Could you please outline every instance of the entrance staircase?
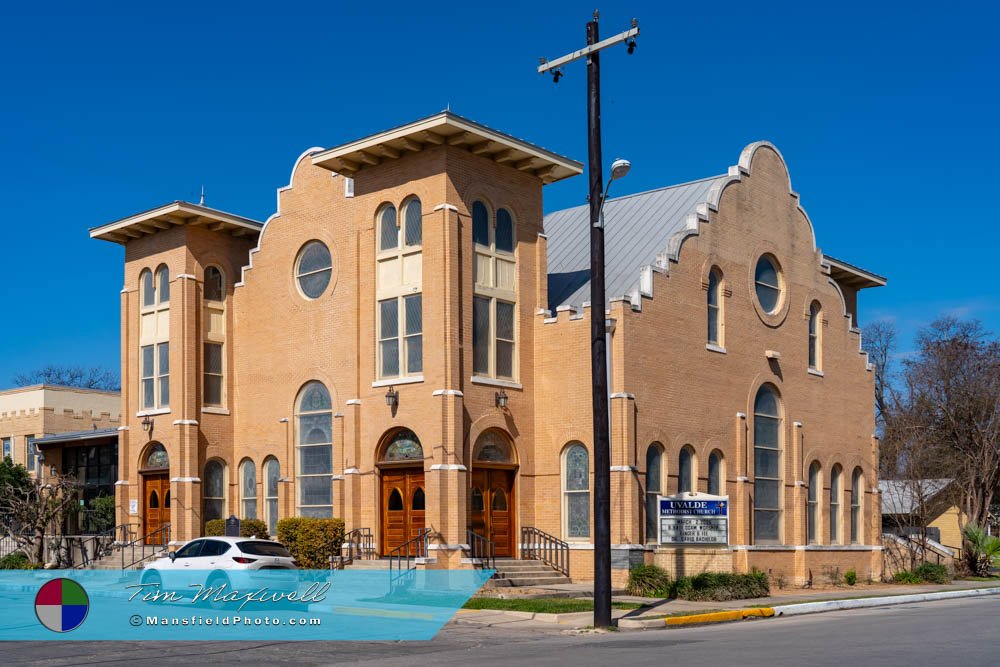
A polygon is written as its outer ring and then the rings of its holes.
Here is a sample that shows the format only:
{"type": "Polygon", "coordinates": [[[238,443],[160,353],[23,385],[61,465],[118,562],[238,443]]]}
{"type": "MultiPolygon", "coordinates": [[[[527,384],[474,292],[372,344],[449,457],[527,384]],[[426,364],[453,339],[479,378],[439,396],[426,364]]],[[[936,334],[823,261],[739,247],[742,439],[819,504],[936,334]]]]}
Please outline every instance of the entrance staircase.
{"type": "Polygon", "coordinates": [[[558,584],[567,584],[571,582],[570,578],[553,567],[540,560],[525,560],[510,558],[496,558],[495,563],[495,573],[488,585],[494,587],[521,587],[526,588],[543,587],[558,584]]]}

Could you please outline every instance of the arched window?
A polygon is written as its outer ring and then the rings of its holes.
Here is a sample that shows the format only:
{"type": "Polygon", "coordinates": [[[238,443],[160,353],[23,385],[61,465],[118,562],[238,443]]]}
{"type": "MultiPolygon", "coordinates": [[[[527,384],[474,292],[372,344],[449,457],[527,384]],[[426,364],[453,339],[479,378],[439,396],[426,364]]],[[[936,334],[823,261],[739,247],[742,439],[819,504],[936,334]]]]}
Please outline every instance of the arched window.
{"type": "Polygon", "coordinates": [[[169,461],[167,452],[164,446],[159,443],[153,443],[148,450],[143,465],[143,470],[152,470],[165,469],[169,468],[169,461]]]}
{"type": "Polygon", "coordinates": [[[376,254],[377,359],[376,364],[378,377],[383,379],[407,376],[419,376],[422,372],[422,207],[419,198],[411,197],[402,205],[402,221],[397,214],[396,208],[390,204],[383,206],[377,215],[378,243],[376,254]]]}
{"type": "Polygon", "coordinates": [[[414,491],[411,503],[411,509],[415,511],[421,511],[425,510],[425,494],[422,488],[419,487],[414,491]]]}
{"type": "Polygon", "coordinates": [[[154,509],[159,509],[159,499],[157,491],[153,490],[150,495],[149,502],[149,508],[154,509]]]}
{"type": "Polygon", "coordinates": [[[808,358],[809,368],[818,371],[821,367],[821,308],[819,302],[814,301],[810,307],[809,323],[808,332],[809,336],[808,343],[808,358]]]}
{"type": "Polygon", "coordinates": [[[421,443],[415,434],[411,430],[404,429],[396,432],[386,447],[381,460],[385,462],[421,461],[424,457],[421,443]]]}
{"type": "Polygon", "coordinates": [[[241,487],[242,518],[247,519],[257,519],[257,495],[256,468],[252,460],[247,459],[240,465],[241,487]]]}
{"type": "Polygon", "coordinates": [[[226,488],[225,473],[225,465],[217,460],[210,460],[205,464],[203,484],[203,521],[226,518],[226,505],[225,492],[226,488]]]}
{"type": "Polygon", "coordinates": [[[514,464],[514,459],[510,445],[505,436],[495,430],[486,430],[477,439],[473,451],[473,461],[481,463],[506,464],[514,464]]]}
{"type": "Polygon", "coordinates": [[[781,470],[781,414],[780,403],[776,390],[769,385],[764,385],[759,390],[754,401],[754,516],[753,529],[755,543],[778,543],[780,539],[780,521],[781,517],[780,498],[781,470]]]}
{"type": "Polygon", "coordinates": [[[279,517],[279,496],[280,464],[276,458],[270,457],[264,462],[265,505],[266,519],[270,537],[276,537],[277,533],[277,524],[279,517]]]}
{"type": "Polygon", "coordinates": [[[841,505],[842,483],[842,470],[839,465],[835,465],[831,472],[829,510],[829,529],[830,544],[841,544],[841,505]]]}
{"type": "Polygon", "coordinates": [[[646,471],[645,478],[646,500],[646,542],[654,542],[658,540],[659,512],[656,496],[663,495],[662,481],[663,477],[663,447],[657,442],[648,447],[646,454],[646,471]]]}
{"type": "Polygon", "coordinates": [[[330,284],[332,277],[332,256],[327,246],[322,241],[314,240],[305,244],[299,252],[295,265],[295,277],[302,295],[308,299],[313,300],[319,298],[330,284]]]}
{"type": "Polygon", "coordinates": [[[708,344],[723,347],[723,324],[721,302],[721,272],[714,266],[709,273],[709,281],[707,295],[707,309],[708,325],[707,340],[708,344]]]}
{"type": "Polygon", "coordinates": [[[507,209],[501,208],[496,211],[494,223],[490,225],[490,212],[483,202],[475,201],[472,208],[473,219],[474,285],[473,312],[473,372],[477,375],[510,380],[516,378],[516,263],[515,259],[516,233],[513,217],[507,209]]]}
{"type": "Polygon", "coordinates": [[[327,388],[317,380],[305,385],[301,391],[296,404],[296,445],[298,460],[296,479],[298,488],[298,515],[308,517],[332,517],[332,457],[333,445],[332,422],[332,401],[327,388]]]}
{"type": "Polygon", "coordinates": [[[708,460],[708,493],[712,495],[725,495],[725,490],[723,486],[724,477],[723,466],[723,461],[721,453],[717,451],[712,451],[708,460]]]}
{"type": "Polygon", "coordinates": [[[205,269],[204,280],[204,330],[203,353],[203,405],[211,407],[222,407],[225,403],[224,361],[225,362],[224,350],[226,331],[226,322],[225,303],[226,291],[224,275],[220,269],[214,266],[210,266],[205,269]]]}
{"type": "Polygon", "coordinates": [[[758,302],[766,313],[771,314],[777,312],[781,304],[782,289],[779,269],[775,260],[768,255],[760,257],[755,268],[755,292],[758,302]]]}
{"type": "Polygon", "coordinates": [[[394,488],[391,493],[388,501],[387,508],[390,511],[401,511],[404,509],[402,496],[398,488],[394,488]]]}
{"type": "Polygon", "coordinates": [[[678,461],[678,493],[683,493],[695,491],[696,487],[694,480],[694,454],[691,446],[685,446],[680,451],[678,461]]]}
{"type": "Polygon", "coordinates": [[[563,456],[563,513],[565,524],[564,529],[567,539],[588,539],[590,535],[590,484],[589,453],[585,446],[579,443],[573,443],[565,449],[563,456]]]}
{"type": "Polygon", "coordinates": [[[862,503],[864,495],[863,482],[863,473],[860,467],[854,470],[852,475],[851,496],[851,519],[850,538],[852,544],[856,544],[861,543],[863,538],[862,531],[862,503]]]}
{"type": "Polygon", "coordinates": [[[807,543],[812,544],[817,543],[818,539],[819,507],[819,500],[822,488],[821,469],[819,462],[813,462],[810,466],[809,470],[807,504],[807,543]]]}
{"type": "Polygon", "coordinates": [[[495,511],[507,511],[507,499],[505,489],[498,487],[493,489],[492,496],[492,504],[491,509],[495,511]]]}
{"type": "Polygon", "coordinates": [[[169,302],[170,294],[169,271],[166,265],[161,265],[153,272],[144,269],[140,277],[141,298],[139,343],[140,405],[142,410],[162,409],[169,407],[169,302]]]}

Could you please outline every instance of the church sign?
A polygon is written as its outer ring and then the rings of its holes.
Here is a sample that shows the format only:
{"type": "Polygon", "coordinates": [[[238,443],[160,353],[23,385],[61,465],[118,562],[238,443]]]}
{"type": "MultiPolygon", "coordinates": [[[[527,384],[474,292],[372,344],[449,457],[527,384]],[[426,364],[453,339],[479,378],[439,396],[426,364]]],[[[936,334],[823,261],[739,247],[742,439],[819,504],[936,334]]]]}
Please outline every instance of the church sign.
{"type": "Polygon", "coordinates": [[[724,546],[728,545],[728,496],[719,496],[697,493],[683,493],[676,496],[658,496],[659,524],[659,543],[665,545],[705,545],[724,546]]]}

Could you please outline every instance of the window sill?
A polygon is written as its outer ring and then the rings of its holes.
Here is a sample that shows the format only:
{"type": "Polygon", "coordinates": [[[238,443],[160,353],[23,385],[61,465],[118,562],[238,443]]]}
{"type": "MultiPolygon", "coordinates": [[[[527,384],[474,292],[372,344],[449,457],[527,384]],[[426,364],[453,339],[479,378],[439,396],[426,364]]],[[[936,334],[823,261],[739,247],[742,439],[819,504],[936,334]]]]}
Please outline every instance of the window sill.
{"type": "Polygon", "coordinates": [[[229,415],[231,414],[228,408],[208,406],[201,409],[202,413],[210,414],[225,415],[229,415]]]}
{"type": "Polygon", "coordinates": [[[814,376],[820,377],[824,377],[824,373],[821,371],[814,368],[808,368],[807,373],[814,376]]]}
{"type": "Polygon", "coordinates": [[[422,374],[415,376],[403,376],[396,378],[391,378],[379,380],[372,383],[372,388],[386,387],[390,386],[420,383],[424,382],[424,378],[422,374]]]}
{"type": "Polygon", "coordinates": [[[482,376],[475,375],[471,377],[471,382],[474,384],[516,389],[521,389],[524,387],[520,383],[511,381],[482,376]]]}
{"type": "Polygon", "coordinates": [[[168,407],[155,409],[143,410],[136,413],[136,417],[154,416],[157,415],[169,414],[172,410],[168,407]]]}
{"type": "Polygon", "coordinates": [[[710,343],[706,344],[706,350],[714,352],[723,354],[727,354],[726,348],[721,346],[710,343]]]}

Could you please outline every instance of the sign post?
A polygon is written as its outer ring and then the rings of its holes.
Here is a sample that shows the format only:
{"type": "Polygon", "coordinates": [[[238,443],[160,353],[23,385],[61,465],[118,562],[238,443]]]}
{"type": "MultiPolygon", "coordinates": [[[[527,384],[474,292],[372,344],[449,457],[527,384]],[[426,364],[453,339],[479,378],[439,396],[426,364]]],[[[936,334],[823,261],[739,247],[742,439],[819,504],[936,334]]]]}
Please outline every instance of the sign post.
{"type": "Polygon", "coordinates": [[[658,496],[658,542],[662,545],[681,545],[729,546],[728,526],[728,496],[719,496],[697,493],[683,493],[676,496],[658,496]]]}

